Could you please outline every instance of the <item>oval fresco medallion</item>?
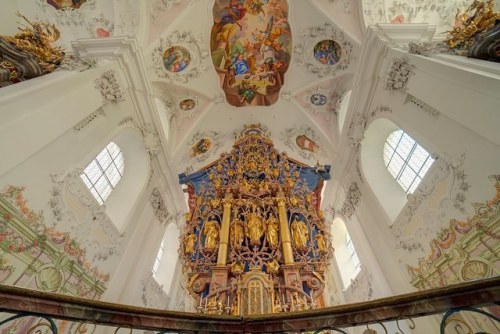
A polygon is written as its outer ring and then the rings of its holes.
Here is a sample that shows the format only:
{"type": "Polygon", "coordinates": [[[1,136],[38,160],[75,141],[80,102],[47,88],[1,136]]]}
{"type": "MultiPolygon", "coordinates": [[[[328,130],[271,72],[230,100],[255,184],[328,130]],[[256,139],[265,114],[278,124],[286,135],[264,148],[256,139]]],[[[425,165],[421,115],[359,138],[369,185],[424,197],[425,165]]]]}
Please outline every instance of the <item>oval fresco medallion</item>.
{"type": "Polygon", "coordinates": [[[163,63],[165,68],[172,73],[176,73],[181,72],[186,69],[191,61],[191,56],[189,51],[184,47],[176,45],[178,46],[172,46],[166,49],[163,55],[163,63]]]}
{"type": "Polygon", "coordinates": [[[219,0],[214,3],[213,12],[214,22],[211,32],[211,39],[210,44],[212,61],[218,75],[228,103],[236,107],[249,106],[266,106],[274,104],[278,100],[280,90],[284,82],[284,76],[289,66],[292,43],[291,31],[288,21],[288,4],[286,0],[219,0]]]}
{"type": "Polygon", "coordinates": [[[209,151],[212,147],[212,140],[209,138],[203,138],[191,146],[190,151],[190,156],[193,157],[203,154],[209,151]]]}
{"type": "Polygon", "coordinates": [[[314,58],[320,63],[324,65],[335,65],[339,60],[341,56],[341,48],[339,44],[332,40],[322,40],[315,45],[313,49],[314,58]]]}
{"type": "Polygon", "coordinates": [[[310,100],[311,103],[316,106],[322,106],[326,104],[327,102],[327,97],[323,94],[319,93],[315,93],[311,95],[310,100]]]}
{"type": "Polygon", "coordinates": [[[179,102],[179,108],[184,111],[189,111],[195,108],[196,106],[196,101],[192,99],[188,98],[179,102]]]}
{"type": "Polygon", "coordinates": [[[52,6],[58,10],[74,9],[78,9],[88,0],[46,0],[46,3],[52,6]]]}
{"type": "Polygon", "coordinates": [[[299,148],[303,150],[309,151],[313,153],[317,153],[318,152],[320,148],[318,144],[313,140],[306,136],[306,135],[303,134],[296,137],[296,143],[299,148]]]}

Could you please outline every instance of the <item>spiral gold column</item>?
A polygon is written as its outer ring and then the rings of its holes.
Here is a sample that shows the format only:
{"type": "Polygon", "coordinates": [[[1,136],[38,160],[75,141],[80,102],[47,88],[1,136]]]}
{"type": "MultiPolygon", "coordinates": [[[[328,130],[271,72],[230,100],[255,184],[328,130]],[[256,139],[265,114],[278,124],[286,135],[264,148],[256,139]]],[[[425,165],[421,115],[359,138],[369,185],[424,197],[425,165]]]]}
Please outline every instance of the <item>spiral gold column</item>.
{"type": "Polygon", "coordinates": [[[290,264],[294,263],[293,253],[292,251],[290,231],[289,231],[287,214],[285,204],[285,199],[283,193],[279,191],[277,198],[279,219],[280,225],[280,236],[282,245],[285,264],[290,264]]]}
{"type": "Polygon", "coordinates": [[[218,254],[217,262],[217,266],[225,266],[227,262],[228,243],[229,239],[230,219],[231,210],[232,194],[227,192],[223,201],[223,207],[224,207],[222,220],[222,224],[219,237],[220,237],[219,247],[218,254]]]}

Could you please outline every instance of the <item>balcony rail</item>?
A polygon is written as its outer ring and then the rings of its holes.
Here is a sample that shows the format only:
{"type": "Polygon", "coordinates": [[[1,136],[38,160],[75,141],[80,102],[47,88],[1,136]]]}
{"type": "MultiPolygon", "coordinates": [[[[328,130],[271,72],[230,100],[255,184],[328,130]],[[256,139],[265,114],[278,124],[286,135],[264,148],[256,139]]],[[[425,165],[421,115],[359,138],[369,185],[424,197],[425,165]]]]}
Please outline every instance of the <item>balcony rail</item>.
{"type": "Polygon", "coordinates": [[[58,333],[53,319],[67,320],[76,322],[125,328],[148,330],[159,333],[173,332],[184,333],[281,333],[310,331],[317,333],[326,328],[345,334],[342,328],[399,320],[446,313],[441,326],[441,332],[444,333],[445,319],[451,315],[461,310],[477,312],[488,315],[493,321],[499,322],[498,318],[477,308],[500,304],[500,276],[492,278],[453,285],[437,289],[416,292],[359,303],[349,304],[294,313],[270,314],[255,316],[220,316],[150,309],[66,296],[9,286],[0,286],[0,311],[15,314],[12,318],[0,322],[0,326],[15,317],[36,316],[44,318],[48,321],[47,327],[52,327],[54,333],[58,333]]]}

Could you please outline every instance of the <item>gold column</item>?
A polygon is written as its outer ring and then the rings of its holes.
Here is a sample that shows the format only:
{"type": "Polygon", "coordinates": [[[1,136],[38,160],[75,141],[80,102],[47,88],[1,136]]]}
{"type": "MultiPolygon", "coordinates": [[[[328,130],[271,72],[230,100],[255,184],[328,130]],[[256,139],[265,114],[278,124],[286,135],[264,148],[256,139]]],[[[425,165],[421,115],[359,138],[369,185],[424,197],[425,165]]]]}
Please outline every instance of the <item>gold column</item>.
{"type": "Polygon", "coordinates": [[[277,197],[279,218],[280,226],[280,234],[283,250],[285,264],[290,264],[294,263],[294,260],[292,251],[290,231],[289,231],[287,214],[285,204],[285,199],[283,193],[279,192],[277,197]]]}
{"type": "Polygon", "coordinates": [[[222,224],[219,237],[220,237],[219,248],[217,262],[217,266],[225,266],[227,261],[227,257],[229,237],[230,221],[231,207],[232,193],[227,193],[223,201],[223,207],[224,207],[222,220],[222,224]]]}

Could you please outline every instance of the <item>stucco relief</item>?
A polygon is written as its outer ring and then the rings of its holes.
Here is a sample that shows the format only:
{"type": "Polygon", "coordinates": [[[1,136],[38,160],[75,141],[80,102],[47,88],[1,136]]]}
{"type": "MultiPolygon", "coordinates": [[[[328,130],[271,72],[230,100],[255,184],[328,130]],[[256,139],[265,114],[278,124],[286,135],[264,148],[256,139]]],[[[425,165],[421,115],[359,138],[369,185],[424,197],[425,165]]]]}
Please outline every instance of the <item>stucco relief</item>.
{"type": "Polygon", "coordinates": [[[72,55],[66,55],[62,61],[60,65],[55,71],[75,71],[82,72],[87,70],[93,68],[97,67],[97,60],[94,58],[82,58],[72,55]]]}
{"type": "Polygon", "coordinates": [[[457,8],[466,8],[471,2],[466,0],[446,1],[422,0],[417,2],[410,0],[398,0],[396,1],[386,1],[385,7],[387,8],[388,22],[395,23],[412,23],[429,22],[443,27],[438,30],[441,32],[451,29],[454,18],[457,8]]]}
{"type": "Polygon", "coordinates": [[[119,81],[116,76],[117,75],[115,70],[109,70],[104,72],[101,76],[95,80],[95,86],[101,94],[103,98],[103,103],[105,104],[108,102],[119,102],[125,100],[124,94],[119,81]]]}
{"type": "Polygon", "coordinates": [[[159,13],[165,11],[166,11],[181,3],[183,1],[181,0],[154,0],[151,5],[151,16],[154,23],[158,23],[159,13]]]}
{"type": "Polygon", "coordinates": [[[386,15],[385,5],[384,4],[384,0],[363,0],[362,5],[363,13],[366,25],[373,25],[380,22],[388,22],[386,15]]]}
{"type": "Polygon", "coordinates": [[[355,302],[362,302],[366,301],[371,300],[373,293],[372,283],[373,281],[373,276],[364,265],[361,265],[361,269],[355,278],[351,280],[351,283],[347,289],[343,292],[345,297],[346,301],[350,303],[355,302]]]}
{"type": "Polygon", "coordinates": [[[144,307],[153,308],[163,310],[167,309],[170,302],[170,298],[164,290],[163,288],[153,276],[152,272],[148,272],[141,281],[142,287],[142,294],[141,296],[144,307]]]}
{"type": "Polygon", "coordinates": [[[358,186],[356,182],[352,182],[346,192],[345,198],[343,204],[338,212],[347,219],[350,219],[354,214],[361,198],[361,193],[358,186]]]}
{"type": "Polygon", "coordinates": [[[134,0],[114,0],[115,6],[116,30],[116,36],[136,36],[140,23],[139,2],[134,0]]]}
{"type": "Polygon", "coordinates": [[[151,158],[152,158],[159,154],[162,150],[160,135],[156,129],[151,123],[147,123],[142,125],[137,122],[133,117],[129,116],[121,120],[118,124],[120,126],[130,126],[136,129],[141,133],[142,137],[146,150],[151,158]]]}
{"type": "MultiPolygon", "coordinates": [[[[80,1],[56,1],[38,0],[38,3],[44,15],[51,21],[55,21],[59,27],[67,32],[69,31],[77,37],[82,38],[86,37],[95,38],[104,38],[109,37],[114,34],[115,26],[114,21],[111,19],[112,13],[106,11],[106,14],[98,12],[98,8],[102,9],[96,0],[80,1]],[[82,34],[82,27],[86,28],[88,34],[82,34]]],[[[63,31],[63,36],[66,35],[63,31]]]]}
{"type": "Polygon", "coordinates": [[[343,32],[331,24],[327,23],[319,26],[314,26],[302,31],[297,39],[297,43],[294,47],[294,58],[296,63],[312,74],[320,78],[336,75],[337,72],[345,70],[349,67],[353,60],[353,44],[343,32]],[[314,47],[320,42],[326,40],[335,41],[340,47],[338,61],[332,65],[320,63],[315,57],[314,47]]]}
{"type": "Polygon", "coordinates": [[[82,130],[90,124],[96,119],[100,116],[105,116],[104,110],[101,107],[90,114],[82,120],[76,124],[73,128],[76,132],[78,132],[82,130]]]}
{"type": "Polygon", "coordinates": [[[47,225],[55,229],[70,233],[75,239],[83,247],[87,249],[87,253],[92,260],[98,262],[103,262],[120,253],[124,234],[118,231],[106,213],[106,209],[104,205],[99,205],[80,179],[81,169],[74,169],[72,170],[59,173],[54,173],[50,175],[52,183],[51,197],[49,201],[49,206],[54,219],[48,222],[47,225]]]}
{"type": "Polygon", "coordinates": [[[161,225],[167,225],[171,217],[171,215],[169,212],[162,195],[161,194],[160,190],[156,187],[154,187],[151,193],[150,198],[150,203],[153,208],[156,217],[161,225]]]}
{"type": "Polygon", "coordinates": [[[435,118],[439,118],[440,112],[436,109],[423,101],[412,95],[408,94],[405,101],[404,104],[410,103],[416,106],[420,109],[426,112],[430,115],[435,118]]]}
{"type": "Polygon", "coordinates": [[[408,59],[402,58],[394,57],[389,67],[387,75],[385,79],[385,89],[392,91],[406,91],[409,79],[415,72],[415,66],[409,63],[408,59]]]}
{"type": "Polygon", "coordinates": [[[377,107],[370,112],[366,113],[358,113],[352,121],[347,132],[347,137],[350,147],[354,149],[358,149],[364,137],[365,132],[368,125],[372,119],[381,114],[388,113],[392,113],[392,111],[389,107],[381,105],[377,107]]]}
{"type": "Polygon", "coordinates": [[[174,31],[172,34],[165,38],[161,38],[158,46],[152,51],[152,61],[155,72],[158,77],[168,79],[172,82],[177,81],[182,83],[186,83],[198,77],[209,68],[209,51],[205,48],[201,37],[189,32],[174,31]],[[182,70],[170,70],[165,67],[166,59],[164,58],[166,51],[176,47],[183,47],[189,54],[189,64],[186,64],[182,70]]]}
{"type": "Polygon", "coordinates": [[[410,0],[363,0],[362,3],[363,14],[366,26],[378,23],[414,23],[427,22],[438,25],[438,33],[442,33],[451,29],[457,8],[466,8],[471,2],[466,0],[450,1],[452,2],[444,1],[422,0],[417,2],[410,0]]]}
{"type": "Polygon", "coordinates": [[[426,240],[431,236],[436,234],[443,226],[443,220],[446,214],[450,209],[454,209],[459,213],[465,213],[465,203],[470,185],[463,167],[466,155],[462,155],[455,159],[443,157],[439,157],[433,164],[425,178],[413,194],[408,195],[408,201],[400,214],[391,227],[391,231],[395,238],[396,242],[396,248],[405,252],[422,254],[426,251],[425,246],[418,240],[426,240]],[[426,203],[425,207],[422,203],[426,203]]]}
{"type": "Polygon", "coordinates": [[[347,91],[346,89],[341,89],[339,90],[334,90],[330,96],[329,101],[329,107],[331,112],[337,117],[341,107],[343,98],[347,91]]]}

